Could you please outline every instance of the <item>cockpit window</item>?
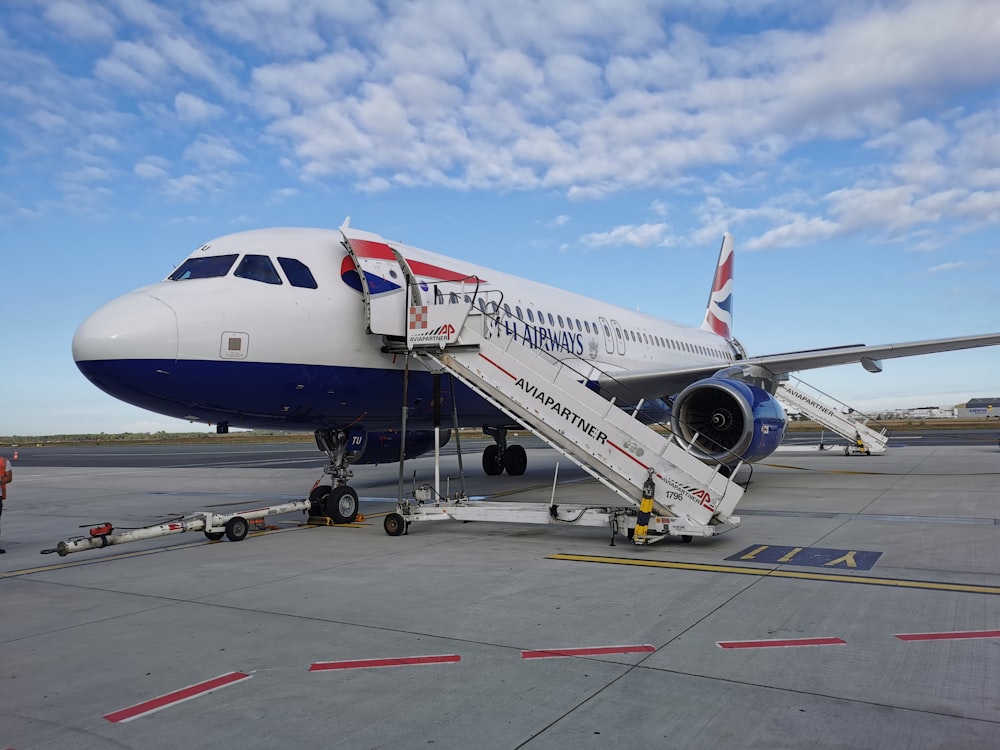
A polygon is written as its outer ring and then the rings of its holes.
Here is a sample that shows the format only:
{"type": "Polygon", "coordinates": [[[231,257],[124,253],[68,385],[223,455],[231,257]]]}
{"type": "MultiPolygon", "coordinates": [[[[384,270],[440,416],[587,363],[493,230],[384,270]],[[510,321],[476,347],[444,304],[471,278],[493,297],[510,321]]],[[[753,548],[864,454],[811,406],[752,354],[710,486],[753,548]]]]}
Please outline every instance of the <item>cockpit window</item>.
{"type": "Polygon", "coordinates": [[[204,278],[221,277],[227,274],[237,258],[236,253],[217,256],[203,256],[188,259],[167,278],[172,281],[204,278]]]}
{"type": "Polygon", "coordinates": [[[313,289],[317,289],[317,282],[308,267],[297,259],[291,258],[278,257],[278,261],[291,285],[297,287],[313,289]]]}
{"type": "Polygon", "coordinates": [[[271,284],[281,284],[282,282],[273,264],[268,256],[249,254],[242,259],[235,272],[235,276],[271,284]]]}

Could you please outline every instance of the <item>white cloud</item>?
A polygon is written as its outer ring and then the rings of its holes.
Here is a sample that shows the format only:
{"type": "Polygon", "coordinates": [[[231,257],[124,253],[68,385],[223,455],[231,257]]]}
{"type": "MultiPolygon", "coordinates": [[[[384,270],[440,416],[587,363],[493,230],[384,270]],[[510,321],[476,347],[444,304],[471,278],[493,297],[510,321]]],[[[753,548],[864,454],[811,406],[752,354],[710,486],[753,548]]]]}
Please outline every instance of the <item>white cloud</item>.
{"type": "Polygon", "coordinates": [[[110,170],[96,166],[86,166],[64,174],[63,176],[66,181],[77,183],[83,183],[106,182],[112,180],[113,174],[110,170]]]}
{"type": "MultiPolygon", "coordinates": [[[[16,61],[3,92],[21,108],[18,123],[26,148],[70,155],[81,163],[99,163],[108,150],[65,141],[75,129],[78,140],[98,132],[116,140],[138,179],[165,178],[141,156],[153,150],[219,170],[247,163],[236,128],[255,128],[278,153],[276,164],[309,181],[347,180],[366,190],[435,186],[464,190],[555,190],[574,200],[599,200],[618,192],[652,188],[726,197],[724,210],[703,210],[699,237],[741,223],[758,247],[778,246],[805,238],[872,231],[899,240],[949,218],[1000,221],[1000,113],[953,106],[970,87],[999,80],[1000,37],[983,2],[957,0],[945,14],[934,1],[798,9],[784,28],[734,32],[727,18],[756,17],[757,9],[783,7],[769,1],[735,8],[729,3],[674,2],[668,10],[645,0],[582,0],[571,5],[499,0],[464,5],[444,0],[402,5],[315,0],[219,0],[178,10],[142,0],[97,4],[89,0],[55,0],[39,11],[62,34],[101,47],[89,74],[65,75],[42,56],[46,92],[17,85],[17,71],[33,69],[24,52],[0,45],[0,65],[16,61]],[[809,162],[830,143],[865,157],[849,171],[809,162]],[[778,206],[777,196],[794,196],[803,173],[818,174],[807,199],[778,206]],[[139,115],[117,112],[112,87],[137,96],[127,107],[139,115]],[[31,144],[25,121],[54,140],[31,144]],[[97,112],[115,124],[98,131],[97,112]],[[152,139],[164,140],[183,153],[170,153],[152,139]],[[182,126],[206,130],[196,141],[182,126]],[[791,151],[799,163],[781,162],[791,151]]],[[[663,200],[649,207],[655,221],[668,215],[663,200]]]]}
{"type": "Polygon", "coordinates": [[[821,218],[800,216],[785,224],[765,232],[758,237],[753,238],[740,245],[747,250],[767,249],[785,247],[808,246],[837,235],[839,230],[838,226],[834,223],[821,218]]]}
{"type": "Polygon", "coordinates": [[[83,39],[108,39],[114,36],[116,25],[116,17],[100,4],[78,0],[58,0],[45,7],[44,17],[68,36],[83,39]]]}
{"type": "Polygon", "coordinates": [[[955,262],[949,262],[928,268],[928,272],[934,274],[956,270],[966,269],[969,265],[964,261],[957,261],[955,262]]]}
{"type": "Polygon", "coordinates": [[[123,18],[145,30],[156,33],[165,33],[176,26],[177,22],[170,12],[158,6],[149,0],[117,0],[115,4],[119,12],[123,18]]]}
{"type": "Polygon", "coordinates": [[[140,91],[152,90],[155,85],[165,77],[169,70],[169,66],[161,54],[146,43],[126,42],[119,41],[113,45],[110,55],[99,60],[95,67],[96,75],[109,83],[140,91]]]}
{"type": "Polygon", "coordinates": [[[142,179],[147,180],[162,180],[169,176],[168,170],[169,164],[166,160],[160,157],[150,156],[141,161],[134,166],[133,170],[136,175],[142,179]]]}
{"type": "Polygon", "coordinates": [[[209,83],[228,99],[240,98],[239,88],[228,72],[227,67],[236,63],[229,58],[218,54],[214,57],[187,38],[176,35],[168,35],[157,38],[157,46],[164,58],[176,68],[178,72],[191,78],[209,83]]]}
{"type": "Polygon", "coordinates": [[[283,188],[273,191],[268,202],[270,204],[276,204],[281,203],[298,195],[301,192],[295,188],[283,188]]]}
{"type": "Polygon", "coordinates": [[[326,50],[328,46],[327,39],[335,39],[352,31],[381,28],[380,15],[375,3],[367,0],[230,0],[215,0],[202,8],[205,20],[214,31],[226,38],[245,42],[272,55],[284,58],[299,58],[326,50]]]}
{"type": "Polygon", "coordinates": [[[212,169],[220,167],[229,167],[245,162],[246,158],[233,148],[229,140],[225,137],[202,134],[186,148],[183,154],[184,159],[195,162],[198,166],[204,169],[212,169]]]}
{"type": "Polygon", "coordinates": [[[221,117],[225,112],[224,108],[209,102],[197,96],[184,92],[179,92],[174,99],[174,105],[180,119],[187,124],[198,124],[221,117]]]}
{"type": "Polygon", "coordinates": [[[618,226],[607,232],[593,233],[582,236],[579,241],[588,247],[595,248],[614,246],[631,245],[637,247],[648,247],[655,244],[662,244],[669,229],[668,225],[664,223],[628,225],[618,226]]]}

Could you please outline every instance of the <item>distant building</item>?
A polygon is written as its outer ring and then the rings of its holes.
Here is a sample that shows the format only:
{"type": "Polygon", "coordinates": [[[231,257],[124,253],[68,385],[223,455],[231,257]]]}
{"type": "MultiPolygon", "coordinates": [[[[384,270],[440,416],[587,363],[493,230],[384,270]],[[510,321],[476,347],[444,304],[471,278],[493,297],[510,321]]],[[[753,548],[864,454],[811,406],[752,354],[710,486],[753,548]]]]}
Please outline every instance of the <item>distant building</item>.
{"type": "Polygon", "coordinates": [[[946,418],[954,416],[952,409],[943,409],[938,406],[921,407],[901,408],[879,412],[875,417],[878,420],[895,420],[928,419],[946,418]]]}
{"type": "Polygon", "coordinates": [[[938,406],[928,406],[926,407],[919,407],[908,409],[908,417],[913,418],[940,418],[943,416],[942,409],[938,406]]]}
{"type": "Polygon", "coordinates": [[[972,419],[979,418],[1000,418],[1000,397],[993,398],[978,398],[970,399],[966,404],[960,404],[956,406],[956,415],[960,418],[972,419]]]}

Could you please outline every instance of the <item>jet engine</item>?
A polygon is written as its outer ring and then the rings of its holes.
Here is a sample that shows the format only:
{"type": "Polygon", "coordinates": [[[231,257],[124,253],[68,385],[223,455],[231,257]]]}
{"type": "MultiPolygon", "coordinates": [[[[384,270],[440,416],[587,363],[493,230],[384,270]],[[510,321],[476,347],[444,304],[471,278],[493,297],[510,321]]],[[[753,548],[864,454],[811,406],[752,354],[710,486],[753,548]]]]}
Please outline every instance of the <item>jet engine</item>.
{"type": "Polygon", "coordinates": [[[732,466],[740,461],[749,462],[760,460],[771,454],[782,441],[786,424],[785,413],[779,402],[763,388],[741,381],[717,376],[696,382],[687,387],[674,399],[671,420],[672,429],[676,437],[698,457],[732,466]]]}

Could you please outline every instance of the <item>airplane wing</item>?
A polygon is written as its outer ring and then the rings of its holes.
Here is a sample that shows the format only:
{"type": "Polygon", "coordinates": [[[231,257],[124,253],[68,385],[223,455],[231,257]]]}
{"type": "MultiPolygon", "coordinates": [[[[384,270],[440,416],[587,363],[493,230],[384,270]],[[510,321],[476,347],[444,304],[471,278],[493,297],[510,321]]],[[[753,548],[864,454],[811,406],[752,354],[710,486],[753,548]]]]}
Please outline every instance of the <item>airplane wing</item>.
{"type": "Polygon", "coordinates": [[[854,345],[776,354],[739,360],[721,368],[717,364],[687,368],[632,371],[602,376],[598,381],[602,388],[621,398],[637,396],[648,399],[673,395],[697,380],[719,374],[735,377],[741,371],[775,377],[797,371],[858,362],[871,372],[881,372],[880,360],[900,357],[1000,345],[1000,333],[872,346],[854,345]]]}

